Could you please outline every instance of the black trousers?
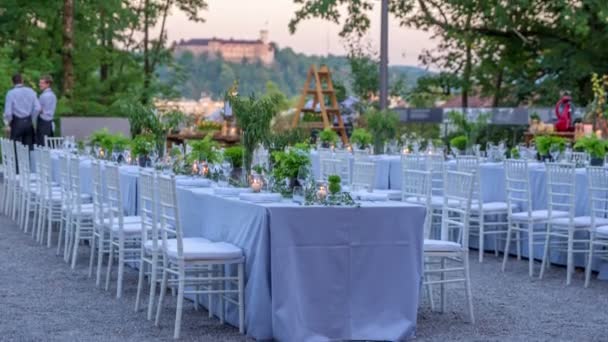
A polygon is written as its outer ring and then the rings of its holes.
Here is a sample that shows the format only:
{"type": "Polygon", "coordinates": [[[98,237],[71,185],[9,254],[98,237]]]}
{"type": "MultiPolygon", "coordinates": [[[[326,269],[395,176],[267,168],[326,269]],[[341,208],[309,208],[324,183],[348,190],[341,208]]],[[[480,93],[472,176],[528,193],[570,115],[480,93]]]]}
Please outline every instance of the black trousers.
{"type": "Polygon", "coordinates": [[[34,131],[32,122],[31,117],[21,118],[13,117],[10,126],[11,126],[10,137],[13,140],[20,142],[25,145],[27,145],[32,151],[33,147],[34,131]]]}
{"type": "Polygon", "coordinates": [[[37,127],[35,137],[36,137],[35,142],[37,145],[41,146],[45,146],[45,136],[53,137],[52,121],[48,121],[38,117],[37,122],[37,127]]]}
{"type": "MultiPolygon", "coordinates": [[[[31,117],[21,118],[13,117],[13,118],[10,124],[11,128],[10,132],[10,136],[11,140],[17,141],[29,147],[30,151],[33,149],[33,145],[34,131],[32,122],[31,117]]],[[[16,149],[16,144],[15,146],[15,153],[16,169],[17,173],[19,172],[18,165],[16,149]]]]}

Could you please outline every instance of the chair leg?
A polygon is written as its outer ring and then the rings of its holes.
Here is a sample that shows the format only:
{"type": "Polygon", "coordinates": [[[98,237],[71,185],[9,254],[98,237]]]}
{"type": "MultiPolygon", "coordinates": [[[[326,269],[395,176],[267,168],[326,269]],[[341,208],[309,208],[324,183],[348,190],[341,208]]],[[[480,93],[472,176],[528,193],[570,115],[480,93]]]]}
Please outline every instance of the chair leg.
{"type": "Polygon", "coordinates": [[[512,227],[510,223],[509,222],[507,230],[505,246],[504,251],[502,266],[502,272],[506,271],[505,270],[507,261],[509,254],[510,245],[512,233],[512,227]]]}
{"type": "Polygon", "coordinates": [[[485,250],[484,242],[485,244],[484,225],[484,214],[482,210],[479,215],[479,263],[483,263],[483,259],[485,250]]]}
{"type": "Polygon", "coordinates": [[[574,229],[571,227],[569,227],[568,235],[567,248],[567,278],[566,285],[570,285],[574,268],[573,251],[574,229]]]}
{"type": "Polygon", "coordinates": [[[112,238],[110,238],[109,243],[109,255],[106,272],[105,286],[105,290],[108,291],[110,282],[111,271],[113,260],[113,252],[114,248],[112,240],[112,238]]]}
{"type": "Polygon", "coordinates": [[[522,231],[518,230],[516,232],[516,242],[517,256],[517,260],[521,260],[522,251],[521,250],[521,232],[522,231]]]}
{"type": "Polygon", "coordinates": [[[475,322],[474,312],[473,307],[473,303],[471,286],[470,281],[470,276],[469,261],[467,253],[465,252],[463,256],[464,267],[465,275],[465,287],[468,306],[469,317],[470,323],[474,324],[475,322]]]}
{"type": "Polygon", "coordinates": [[[90,250],[89,267],[88,276],[89,280],[92,277],[94,261],[97,244],[95,232],[94,231],[91,239],[90,242],[90,250]]]}
{"type": "Polygon", "coordinates": [[[47,248],[50,248],[51,246],[52,227],[53,225],[52,214],[52,207],[50,211],[49,209],[49,219],[47,225],[47,230],[48,228],[47,235],[47,248]]]}
{"type": "Polygon", "coordinates": [[[549,258],[550,254],[549,252],[551,240],[551,226],[549,223],[547,226],[547,234],[545,239],[545,243],[543,257],[541,265],[541,271],[540,269],[539,279],[542,279],[544,275],[544,272],[546,268],[546,264],[549,263],[549,258]]]}
{"type": "Polygon", "coordinates": [[[244,262],[238,264],[238,286],[239,320],[239,331],[241,334],[245,334],[244,319],[245,312],[244,307],[245,306],[244,299],[244,283],[245,279],[244,262]]]}
{"type": "Polygon", "coordinates": [[[178,339],[180,335],[182,315],[183,311],[183,305],[185,285],[185,274],[180,273],[178,282],[177,303],[176,314],[174,330],[174,339],[178,339]]]}
{"type": "Polygon", "coordinates": [[[105,234],[102,230],[102,232],[100,232],[100,236],[98,239],[98,246],[97,251],[98,255],[97,260],[96,281],[96,286],[98,287],[100,286],[101,278],[101,274],[103,262],[103,254],[104,240],[105,234]]]}
{"type": "MultiPolygon", "coordinates": [[[[151,278],[150,276],[151,281],[150,286],[149,301],[148,306],[147,319],[150,320],[152,319],[152,314],[154,306],[154,301],[156,293],[158,265],[158,252],[153,252],[155,253],[152,258],[151,273],[151,278]]],[[[161,286],[161,293],[167,290],[161,286]]]]}
{"type": "MultiPolygon", "coordinates": [[[[220,293],[218,298],[219,300],[219,312],[220,324],[224,324],[225,316],[224,318],[225,312],[225,303],[224,298],[225,284],[225,280],[221,280],[219,286],[220,284],[220,293]]],[[[224,265],[220,265],[219,267],[221,271],[220,273],[223,278],[227,277],[226,276],[226,267],[228,267],[224,265]]]]}
{"type": "Polygon", "coordinates": [[[446,286],[445,282],[443,282],[445,279],[445,272],[442,271],[445,269],[445,258],[441,256],[441,264],[440,266],[442,270],[441,275],[441,279],[442,283],[440,284],[440,288],[441,312],[444,313],[446,309],[447,304],[446,291],[446,286]]]}
{"type": "Polygon", "coordinates": [[[119,244],[118,253],[118,268],[117,283],[117,287],[116,298],[119,299],[122,297],[123,287],[124,264],[125,254],[125,250],[124,242],[120,242],[119,244]]]}
{"type": "Polygon", "coordinates": [[[142,256],[139,263],[138,282],[136,296],[135,308],[135,312],[138,312],[140,307],[140,302],[141,294],[143,286],[145,271],[146,262],[143,259],[143,254],[142,256]]]}
{"type": "Polygon", "coordinates": [[[81,219],[80,216],[77,220],[74,234],[73,243],[71,266],[72,269],[75,269],[76,264],[77,260],[78,250],[80,242],[81,224],[81,219]]]}
{"type": "Polygon", "coordinates": [[[168,278],[168,273],[166,269],[168,266],[165,262],[163,269],[162,281],[161,282],[159,299],[158,301],[156,314],[155,321],[155,326],[159,325],[160,318],[162,310],[162,307],[166,291],[167,284],[168,278]]]}
{"type": "Polygon", "coordinates": [[[528,224],[528,247],[529,269],[529,276],[533,278],[534,270],[534,242],[533,225],[529,223],[528,224]]]}
{"type": "Polygon", "coordinates": [[[588,258],[585,270],[585,282],[584,286],[586,289],[589,285],[591,276],[591,270],[593,258],[593,252],[594,246],[593,242],[594,238],[594,234],[592,231],[591,234],[589,246],[589,249],[588,258]]]}

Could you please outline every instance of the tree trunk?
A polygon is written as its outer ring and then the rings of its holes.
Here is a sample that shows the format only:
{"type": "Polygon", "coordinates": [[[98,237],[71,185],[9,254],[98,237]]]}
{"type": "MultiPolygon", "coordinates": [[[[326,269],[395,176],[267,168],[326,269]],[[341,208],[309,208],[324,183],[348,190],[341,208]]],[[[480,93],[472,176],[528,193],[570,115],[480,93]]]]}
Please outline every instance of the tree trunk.
{"type": "Polygon", "coordinates": [[[72,96],[72,92],[74,85],[74,67],[73,60],[74,38],[74,32],[73,28],[74,20],[74,0],[64,0],[63,27],[63,45],[62,49],[63,69],[63,91],[65,96],[69,98],[72,96]]]}
{"type": "Polygon", "coordinates": [[[149,0],[145,0],[144,9],[144,32],[143,47],[144,69],[144,86],[142,100],[144,104],[148,102],[148,92],[149,90],[151,73],[150,66],[149,44],[149,16],[150,12],[149,5],[149,0]]]}
{"type": "Polygon", "coordinates": [[[494,107],[498,107],[500,103],[500,95],[503,79],[504,70],[501,67],[496,77],[495,84],[494,96],[492,106],[494,107]]]}
{"type": "Polygon", "coordinates": [[[468,100],[469,94],[471,87],[472,59],[472,45],[473,43],[472,34],[470,31],[471,25],[472,13],[468,13],[466,21],[465,42],[465,65],[463,75],[462,103],[462,108],[468,108],[468,100]]]}
{"type": "Polygon", "coordinates": [[[108,79],[109,75],[109,66],[108,62],[109,58],[108,49],[108,35],[110,31],[106,22],[107,18],[105,8],[104,10],[103,5],[100,9],[100,23],[99,34],[103,52],[102,59],[100,65],[100,79],[103,83],[108,79]]]}

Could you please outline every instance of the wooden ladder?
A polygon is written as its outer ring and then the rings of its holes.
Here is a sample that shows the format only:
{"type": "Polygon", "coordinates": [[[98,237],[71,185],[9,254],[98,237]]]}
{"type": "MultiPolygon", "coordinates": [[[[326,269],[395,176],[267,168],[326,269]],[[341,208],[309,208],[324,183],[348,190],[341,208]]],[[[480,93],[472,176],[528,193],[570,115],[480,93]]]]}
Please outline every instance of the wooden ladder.
{"type": "Polygon", "coordinates": [[[292,126],[294,128],[298,127],[300,120],[301,113],[310,113],[315,115],[320,114],[323,122],[307,122],[300,124],[300,127],[311,129],[321,129],[330,128],[335,130],[339,134],[344,145],[348,145],[348,139],[333,85],[330,69],[324,64],[317,70],[313,64],[309,69],[307,76],[296,110],[292,126]],[[312,96],[313,102],[311,108],[304,108],[309,96],[312,96]],[[334,128],[333,123],[333,117],[337,118],[338,126],[334,128]],[[320,112],[315,111],[318,104],[320,108],[320,112]],[[328,98],[329,108],[326,105],[326,97],[328,98]]]}

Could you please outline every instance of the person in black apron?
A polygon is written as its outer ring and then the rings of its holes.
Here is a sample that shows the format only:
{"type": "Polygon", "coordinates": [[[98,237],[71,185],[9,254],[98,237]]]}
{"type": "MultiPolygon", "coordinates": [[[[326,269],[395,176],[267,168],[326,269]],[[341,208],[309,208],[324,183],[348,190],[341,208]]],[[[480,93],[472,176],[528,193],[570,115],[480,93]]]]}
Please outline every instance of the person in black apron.
{"type": "Polygon", "coordinates": [[[39,87],[42,92],[39,97],[39,101],[41,109],[37,118],[36,141],[36,145],[45,146],[45,136],[53,137],[53,119],[57,103],[57,99],[51,88],[52,82],[53,82],[51,76],[47,75],[40,78],[39,83],[39,87]]]}

